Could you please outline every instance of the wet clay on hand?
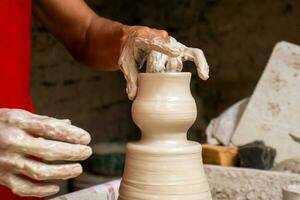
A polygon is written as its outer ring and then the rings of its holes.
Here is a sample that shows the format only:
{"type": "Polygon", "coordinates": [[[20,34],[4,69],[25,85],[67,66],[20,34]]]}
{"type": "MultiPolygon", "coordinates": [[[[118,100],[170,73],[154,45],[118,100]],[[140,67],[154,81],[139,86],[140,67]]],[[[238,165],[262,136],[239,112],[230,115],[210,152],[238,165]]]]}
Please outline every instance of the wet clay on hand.
{"type": "Polygon", "coordinates": [[[59,189],[58,185],[41,183],[33,183],[28,180],[23,179],[20,174],[25,175],[33,179],[40,180],[67,179],[75,177],[82,173],[82,168],[79,163],[71,164],[50,164],[34,160],[27,156],[34,156],[48,161],[61,160],[77,161],[87,159],[91,154],[91,148],[85,145],[90,142],[90,135],[84,130],[72,125],[70,120],[61,120],[52,118],[45,116],[41,116],[19,109],[0,109],[0,184],[3,184],[12,189],[13,192],[21,196],[32,196],[43,197],[57,193],[59,189]]]}
{"type": "Polygon", "coordinates": [[[161,39],[156,37],[152,38],[145,38],[136,36],[133,34],[129,36],[122,50],[121,55],[119,59],[119,64],[124,76],[127,81],[127,89],[126,89],[129,99],[133,100],[136,95],[137,89],[137,77],[140,69],[146,60],[147,64],[146,73],[158,73],[177,72],[181,72],[183,66],[182,62],[187,61],[191,61],[195,63],[199,77],[204,80],[208,79],[209,75],[209,68],[202,50],[195,48],[186,47],[186,46],[180,43],[171,37],[169,42],[166,42],[161,39]]]}

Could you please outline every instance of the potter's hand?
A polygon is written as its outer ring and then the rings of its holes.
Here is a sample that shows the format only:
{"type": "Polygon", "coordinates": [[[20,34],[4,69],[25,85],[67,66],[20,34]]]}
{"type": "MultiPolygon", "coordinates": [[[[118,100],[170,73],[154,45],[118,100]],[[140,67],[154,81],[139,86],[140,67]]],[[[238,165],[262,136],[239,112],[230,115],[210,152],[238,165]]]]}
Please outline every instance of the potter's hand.
{"type": "Polygon", "coordinates": [[[205,80],[208,78],[209,69],[203,53],[200,49],[192,48],[187,47],[178,42],[173,38],[169,37],[167,33],[164,31],[139,26],[125,27],[125,35],[122,39],[122,44],[121,53],[119,59],[119,65],[127,81],[127,89],[126,89],[129,99],[133,100],[136,95],[137,89],[137,81],[138,71],[143,65],[146,59],[147,61],[147,73],[170,72],[180,72],[182,69],[182,61],[188,60],[193,61],[196,65],[199,77],[205,80]]]}
{"type": "Polygon", "coordinates": [[[127,82],[127,86],[126,91],[130,100],[134,99],[137,89],[137,82],[138,70],[143,64],[145,60],[147,54],[154,50],[161,52],[170,56],[178,56],[180,53],[177,48],[173,48],[169,43],[170,38],[167,32],[162,30],[152,29],[147,27],[139,26],[125,26],[124,31],[124,35],[121,41],[121,53],[119,59],[119,66],[122,71],[127,82]]]}
{"type": "Polygon", "coordinates": [[[82,129],[73,126],[69,120],[60,120],[44,116],[40,116],[23,110],[15,109],[0,109],[0,183],[12,189],[13,192],[21,196],[33,196],[42,197],[54,194],[59,191],[59,187],[53,184],[37,183],[33,183],[28,180],[21,177],[18,175],[25,175],[36,180],[65,179],[72,178],[77,176],[82,172],[82,168],[80,164],[49,164],[31,159],[27,156],[34,156],[47,161],[62,160],[67,160],[72,161],[79,160],[83,160],[87,158],[91,155],[91,148],[85,145],[90,142],[90,137],[88,133],[82,129]]]}

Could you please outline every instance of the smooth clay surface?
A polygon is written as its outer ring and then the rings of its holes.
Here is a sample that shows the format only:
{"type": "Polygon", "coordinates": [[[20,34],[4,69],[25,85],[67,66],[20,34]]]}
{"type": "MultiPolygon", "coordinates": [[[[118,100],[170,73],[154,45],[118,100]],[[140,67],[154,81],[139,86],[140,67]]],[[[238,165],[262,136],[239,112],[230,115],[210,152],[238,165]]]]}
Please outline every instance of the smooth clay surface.
{"type": "Polygon", "coordinates": [[[208,183],[205,176],[202,163],[201,150],[201,144],[186,140],[186,132],[194,122],[196,118],[196,105],[190,91],[190,73],[140,73],[138,80],[138,93],[132,107],[133,120],[138,125],[142,132],[142,138],[139,142],[127,144],[126,155],[125,169],[120,188],[120,193],[119,200],[150,200],[165,199],[188,200],[211,200],[211,196],[208,183]]]}

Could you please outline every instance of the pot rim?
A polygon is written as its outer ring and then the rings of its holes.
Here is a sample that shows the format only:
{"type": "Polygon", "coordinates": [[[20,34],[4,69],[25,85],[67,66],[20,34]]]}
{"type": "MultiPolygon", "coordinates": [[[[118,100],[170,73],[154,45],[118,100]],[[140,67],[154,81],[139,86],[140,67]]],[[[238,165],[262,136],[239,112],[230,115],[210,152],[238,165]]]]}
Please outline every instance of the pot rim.
{"type": "Polygon", "coordinates": [[[156,73],[149,73],[143,72],[138,74],[140,75],[138,76],[163,76],[167,77],[174,76],[180,77],[185,76],[191,76],[191,72],[172,72],[156,73]]]}

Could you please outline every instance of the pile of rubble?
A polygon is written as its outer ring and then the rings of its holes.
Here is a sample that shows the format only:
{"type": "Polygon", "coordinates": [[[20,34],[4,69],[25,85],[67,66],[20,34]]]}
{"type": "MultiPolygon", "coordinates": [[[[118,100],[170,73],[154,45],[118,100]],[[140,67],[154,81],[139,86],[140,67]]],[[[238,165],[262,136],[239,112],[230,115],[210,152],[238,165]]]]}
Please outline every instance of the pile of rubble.
{"type": "Polygon", "coordinates": [[[252,95],[238,102],[226,110],[218,117],[212,120],[207,128],[206,132],[209,144],[203,145],[203,162],[207,164],[221,165],[217,166],[207,165],[205,168],[211,187],[213,195],[215,200],[244,199],[251,200],[261,199],[280,200],[284,198],[289,200],[300,199],[300,181],[300,46],[285,42],[280,42],[275,47],[267,65],[252,95]]]}

